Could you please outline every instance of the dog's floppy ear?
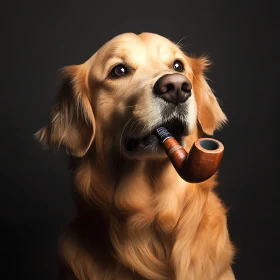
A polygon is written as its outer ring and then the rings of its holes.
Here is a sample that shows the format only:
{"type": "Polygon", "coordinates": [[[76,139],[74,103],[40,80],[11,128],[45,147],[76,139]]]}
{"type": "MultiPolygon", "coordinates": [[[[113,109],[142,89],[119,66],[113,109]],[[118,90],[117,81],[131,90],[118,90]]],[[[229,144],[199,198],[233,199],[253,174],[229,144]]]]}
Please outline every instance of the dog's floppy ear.
{"type": "Polygon", "coordinates": [[[194,91],[198,108],[198,120],[200,124],[202,129],[205,133],[209,135],[213,135],[214,130],[220,128],[227,120],[227,119],[220,106],[217,100],[209,86],[204,76],[204,72],[210,64],[209,60],[203,56],[198,58],[190,58],[191,63],[194,77],[193,78],[193,91],[194,91]]]}
{"type": "Polygon", "coordinates": [[[82,157],[87,152],[94,138],[95,132],[95,120],[89,98],[89,92],[87,78],[87,65],[74,65],[63,68],[62,72],[63,80],[61,90],[59,94],[57,103],[53,107],[50,114],[48,123],[35,134],[36,138],[45,146],[59,147],[62,144],[73,156],[82,157]]]}

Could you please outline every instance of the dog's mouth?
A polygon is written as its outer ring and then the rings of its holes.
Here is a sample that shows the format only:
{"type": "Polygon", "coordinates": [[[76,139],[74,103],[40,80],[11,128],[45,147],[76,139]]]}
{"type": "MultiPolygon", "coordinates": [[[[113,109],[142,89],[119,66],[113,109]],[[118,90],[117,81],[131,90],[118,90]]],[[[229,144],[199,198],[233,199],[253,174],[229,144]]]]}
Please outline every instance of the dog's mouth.
{"type": "Polygon", "coordinates": [[[166,127],[173,137],[182,145],[183,143],[183,137],[187,135],[187,127],[185,123],[178,119],[173,119],[163,123],[159,125],[149,132],[142,136],[138,138],[132,137],[127,137],[124,142],[124,147],[128,155],[143,153],[151,153],[155,154],[164,152],[156,131],[158,127],[166,127]]]}

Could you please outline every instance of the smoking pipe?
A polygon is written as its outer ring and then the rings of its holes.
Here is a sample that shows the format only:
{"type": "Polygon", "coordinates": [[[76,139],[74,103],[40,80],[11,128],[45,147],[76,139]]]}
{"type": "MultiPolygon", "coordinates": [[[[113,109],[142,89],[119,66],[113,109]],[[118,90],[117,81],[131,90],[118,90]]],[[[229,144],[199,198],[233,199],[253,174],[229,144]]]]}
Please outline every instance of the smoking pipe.
{"type": "Polygon", "coordinates": [[[218,169],[222,159],[224,148],[223,144],[216,139],[208,138],[201,138],[195,141],[188,154],[186,151],[176,140],[168,131],[165,127],[161,127],[157,129],[158,135],[171,162],[180,176],[186,181],[192,183],[197,183],[202,182],[213,176],[218,169]]]}

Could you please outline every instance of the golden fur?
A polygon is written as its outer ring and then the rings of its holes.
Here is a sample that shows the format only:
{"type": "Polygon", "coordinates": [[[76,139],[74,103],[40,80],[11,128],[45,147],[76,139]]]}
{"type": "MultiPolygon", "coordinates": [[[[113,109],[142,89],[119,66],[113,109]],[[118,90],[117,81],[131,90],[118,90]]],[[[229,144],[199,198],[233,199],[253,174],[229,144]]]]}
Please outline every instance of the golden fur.
{"type": "Polygon", "coordinates": [[[117,36],[107,43],[83,64],[64,68],[63,72],[64,80],[57,104],[52,109],[49,121],[36,135],[43,145],[58,147],[62,144],[72,156],[74,184],[74,199],[77,209],[77,215],[72,223],[61,235],[59,242],[59,254],[62,266],[62,279],[97,280],[103,279],[202,280],[234,280],[231,266],[234,250],[228,235],[225,208],[213,190],[216,185],[216,175],[202,183],[196,184],[187,183],[180,178],[166,156],[162,153],[142,154],[130,157],[123,151],[122,140],[125,135],[142,135],[160,122],[160,107],[152,93],[152,87],[157,79],[164,74],[175,72],[171,65],[177,58],[184,63],[184,74],[192,84],[194,96],[188,106],[190,112],[183,115],[188,123],[190,132],[185,138],[185,146],[187,151],[195,140],[203,136],[203,132],[210,135],[225,122],[226,118],[207,83],[203,73],[208,65],[208,60],[203,57],[197,58],[186,56],[178,46],[167,39],[155,34],[145,33],[138,35],[128,33],[117,36]],[[129,74],[118,79],[109,79],[108,74],[118,62],[129,66],[131,70],[129,74]]]}

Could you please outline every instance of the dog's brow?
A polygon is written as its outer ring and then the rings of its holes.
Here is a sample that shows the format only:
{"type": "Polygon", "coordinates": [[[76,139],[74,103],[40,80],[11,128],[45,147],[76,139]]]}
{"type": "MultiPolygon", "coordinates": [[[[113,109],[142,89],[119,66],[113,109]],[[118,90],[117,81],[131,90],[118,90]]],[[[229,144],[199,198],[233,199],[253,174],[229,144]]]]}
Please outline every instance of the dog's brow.
{"type": "Polygon", "coordinates": [[[183,58],[183,56],[179,50],[174,46],[168,46],[164,44],[160,44],[162,45],[159,45],[157,50],[158,52],[158,56],[160,59],[161,60],[167,62],[165,63],[169,63],[170,61],[170,59],[179,58],[183,58]]]}
{"type": "Polygon", "coordinates": [[[110,67],[114,64],[121,63],[125,63],[129,65],[133,68],[137,68],[138,62],[137,64],[137,60],[141,59],[141,55],[139,54],[143,54],[143,51],[136,52],[138,53],[137,57],[132,55],[132,53],[137,47],[136,45],[136,48],[126,47],[124,46],[120,47],[116,46],[107,51],[108,55],[106,57],[106,62],[104,68],[105,71],[108,71],[110,67]],[[134,57],[136,59],[131,59],[134,57]]]}
{"type": "Polygon", "coordinates": [[[121,63],[130,65],[133,69],[135,66],[131,61],[128,55],[123,54],[119,54],[117,55],[110,55],[108,59],[105,64],[105,68],[104,66],[105,71],[107,71],[114,65],[121,63]]]}

